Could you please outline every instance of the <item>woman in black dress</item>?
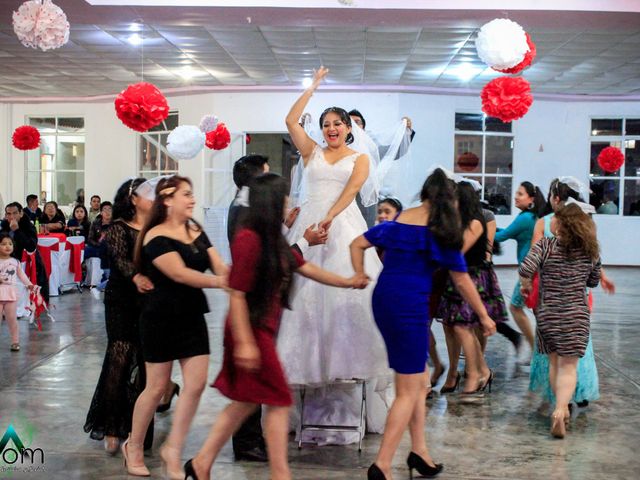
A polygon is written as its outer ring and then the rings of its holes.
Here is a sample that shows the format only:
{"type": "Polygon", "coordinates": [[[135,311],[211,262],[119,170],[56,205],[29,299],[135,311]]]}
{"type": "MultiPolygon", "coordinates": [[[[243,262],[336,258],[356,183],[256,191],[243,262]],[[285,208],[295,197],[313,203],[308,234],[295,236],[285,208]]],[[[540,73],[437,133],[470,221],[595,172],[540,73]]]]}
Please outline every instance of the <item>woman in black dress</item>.
{"type": "Polygon", "coordinates": [[[161,179],[158,183],[150,218],[141,233],[136,246],[136,265],[149,276],[155,288],[144,297],[140,323],[140,330],[147,377],[147,383],[135,406],[130,437],[121,447],[129,475],[145,476],[150,474],[144,463],[142,446],[144,434],[169,383],[174,359],[180,361],[184,385],[176,407],[171,430],[160,452],[168,477],[172,479],[184,479],[181,457],[185,439],[206,383],[209,358],[208,331],[204,315],[209,310],[203,288],[220,288],[225,286],[228,268],[210,243],[201,226],[192,219],[195,203],[190,179],[178,175],[161,179]],[[216,275],[203,273],[210,268],[216,275]]]}
{"type": "MultiPolygon", "coordinates": [[[[154,288],[149,279],[137,271],[133,262],[134,249],[138,234],[150,211],[151,201],[138,195],[135,190],[146,180],[140,178],[127,181],[117,190],[113,215],[117,219],[106,233],[105,242],[112,268],[105,292],[105,315],[108,343],[102,369],[85,423],[84,430],[94,439],[100,440],[104,438],[106,452],[113,453],[118,451],[120,439],[126,439],[130,430],[134,404],[145,384],[145,373],[140,344],[138,325],[140,312],[138,291],[148,291],[154,288]]],[[[152,429],[150,427],[145,444],[151,447],[152,429]]]]}

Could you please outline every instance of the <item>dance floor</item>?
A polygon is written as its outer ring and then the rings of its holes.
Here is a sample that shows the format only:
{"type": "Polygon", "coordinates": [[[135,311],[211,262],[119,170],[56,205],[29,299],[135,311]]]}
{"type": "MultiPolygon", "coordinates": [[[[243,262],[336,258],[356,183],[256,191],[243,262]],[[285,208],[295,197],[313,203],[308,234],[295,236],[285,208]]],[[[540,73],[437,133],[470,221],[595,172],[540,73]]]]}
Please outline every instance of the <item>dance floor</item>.
{"type": "MultiPolygon", "coordinates": [[[[636,479],[640,470],[640,416],[640,319],[639,268],[610,268],[607,273],[617,283],[617,294],[610,297],[596,290],[592,333],[600,377],[601,399],[574,415],[568,437],[562,441],[550,438],[548,410],[537,398],[527,393],[528,371],[516,368],[513,349],[504,337],[491,337],[488,346],[488,363],[497,372],[492,391],[480,404],[468,405],[459,403],[456,395],[442,396],[435,393],[426,423],[433,457],[446,466],[441,479],[636,479]]],[[[7,328],[3,324],[0,336],[0,428],[4,431],[11,422],[23,442],[42,449],[45,455],[44,471],[13,473],[11,478],[76,479],[108,479],[125,477],[120,454],[112,457],[105,453],[100,442],[93,441],[83,431],[83,425],[103,359],[106,341],[102,304],[86,292],[81,295],[76,292],[53,299],[55,323],[44,320],[44,331],[39,332],[21,320],[21,353],[10,353],[7,328]]],[[[362,453],[355,446],[315,447],[308,446],[299,451],[294,441],[290,442],[290,461],[295,478],[311,480],[364,479],[380,443],[380,435],[367,435],[362,453]]],[[[206,388],[185,449],[185,460],[199,448],[217,413],[227,402],[214,389],[206,388]]],[[[268,479],[268,472],[264,465],[233,461],[232,449],[227,444],[213,470],[212,478],[219,480],[268,479]]],[[[223,293],[215,292],[209,296],[212,312],[209,316],[212,351],[209,377],[213,379],[220,365],[222,332],[226,303],[223,293]]],[[[154,450],[145,458],[154,478],[163,478],[157,447],[164,440],[170,425],[171,413],[157,414],[154,450]]],[[[410,445],[406,436],[396,457],[394,476],[395,480],[409,478],[404,463],[410,445]]],[[[501,268],[498,272],[504,292],[510,294],[516,275],[514,268],[501,268]]],[[[447,358],[440,325],[434,327],[441,356],[447,358]]],[[[8,475],[1,468],[6,465],[0,457],[0,479],[8,475]]],[[[174,380],[182,382],[176,370],[174,380]]]]}

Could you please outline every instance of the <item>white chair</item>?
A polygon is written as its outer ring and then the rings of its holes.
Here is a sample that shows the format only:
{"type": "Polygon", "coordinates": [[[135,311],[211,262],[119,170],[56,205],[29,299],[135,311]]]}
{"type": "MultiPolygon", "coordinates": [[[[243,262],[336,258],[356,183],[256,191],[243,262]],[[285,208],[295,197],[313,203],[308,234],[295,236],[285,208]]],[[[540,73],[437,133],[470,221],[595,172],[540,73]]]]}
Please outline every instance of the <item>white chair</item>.
{"type": "Polygon", "coordinates": [[[366,380],[358,378],[352,378],[354,379],[335,380],[333,384],[347,385],[351,384],[361,387],[360,420],[357,425],[339,425],[317,424],[305,423],[305,405],[306,389],[304,386],[300,391],[300,412],[298,429],[297,433],[298,437],[298,450],[302,448],[304,431],[320,431],[343,432],[357,432],[359,437],[358,451],[361,452],[363,439],[366,432],[366,423],[367,401],[366,391],[367,387],[366,380]]]}
{"type": "Polygon", "coordinates": [[[86,267],[86,272],[85,285],[90,287],[94,287],[98,286],[101,282],[103,274],[103,271],[101,267],[101,259],[97,257],[93,257],[85,260],[86,267]]]}
{"type": "Polygon", "coordinates": [[[60,242],[58,238],[52,237],[38,237],[38,247],[42,256],[47,255],[42,251],[48,250],[50,251],[51,269],[49,276],[49,296],[57,296],[59,291],[60,276],[59,274],[60,252],[59,250],[60,246],[60,242]]]}
{"type": "MultiPolygon", "coordinates": [[[[17,312],[17,317],[19,318],[29,316],[29,312],[27,308],[30,304],[29,294],[29,290],[23,287],[22,283],[18,283],[18,289],[17,312]]],[[[21,262],[21,266],[22,270],[26,272],[26,262],[21,262]]]]}
{"type": "Polygon", "coordinates": [[[81,273],[71,271],[72,253],[72,246],[75,245],[82,246],[82,249],[80,253],[80,262],[75,266],[80,269],[84,256],[84,246],[85,238],[82,236],[71,236],[66,239],[67,245],[64,245],[64,249],[60,248],[59,256],[60,255],[59,273],[60,277],[59,288],[59,292],[63,294],[63,290],[67,287],[75,287],[82,294],[81,282],[82,283],[81,273]]]}

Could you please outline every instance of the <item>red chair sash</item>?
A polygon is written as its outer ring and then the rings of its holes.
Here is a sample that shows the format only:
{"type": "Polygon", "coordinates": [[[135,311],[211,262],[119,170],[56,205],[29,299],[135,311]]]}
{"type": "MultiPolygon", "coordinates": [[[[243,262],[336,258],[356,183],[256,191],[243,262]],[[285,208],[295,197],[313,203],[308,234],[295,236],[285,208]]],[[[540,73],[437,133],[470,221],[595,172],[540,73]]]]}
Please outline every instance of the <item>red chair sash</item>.
{"type": "Polygon", "coordinates": [[[33,284],[37,284],[37,273],[35,252],[28,252],[25,250],[23,250],[22,257],[21,261],[25,263],[25,271],[29,279],[33,284]]]}
{"type": "Polygon", "coordinates": [[[69,271],[74,274],[74,281],[79,282],[82,280],[82,253],[85,246],[84,242],[80,243],[72,243],[68,241],[66,243],[65,249],[70,251],[69,271]]]}
{"type": "Polygon", "coordinates": [[[57,250],[59,245],[57,242],[56,244],[47,246],[38,244],[38,250],[42,259],[46,273],[47,278],[49,278],[51,274],[52,267],[51,258],[51,253],[54,246],[57,250]]]}

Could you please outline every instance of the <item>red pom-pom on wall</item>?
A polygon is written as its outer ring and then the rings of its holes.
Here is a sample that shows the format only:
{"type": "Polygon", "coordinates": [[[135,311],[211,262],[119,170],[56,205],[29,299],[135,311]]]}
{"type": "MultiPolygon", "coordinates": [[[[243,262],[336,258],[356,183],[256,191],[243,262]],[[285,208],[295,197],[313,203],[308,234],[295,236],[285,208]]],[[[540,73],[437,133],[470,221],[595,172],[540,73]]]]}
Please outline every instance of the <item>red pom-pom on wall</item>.
{"type": "Polygon", "coordinates": [[[217,150],[222,150],[226,148],[230,143],[231,139],[229,131],[224,123],[218,123],[216,129],[206,133],[206,142],[205,144],[207,148],[217,150]]]}
{"type": "Polygon", "coordinates": [[[529,46],[529,51],[525,55],[523,60],[518,64],[513,67],[505,69],[494,69],[497,71],[508,74],[516,74],[529,67],[536,55],[536,45],[531,39],[528,33],[525,33],[528,46],[529,46]]]}
{"type": "Polygon", "coordinates": [[[32,126],[21,126],[16,128],[12,136],[12,142],[15,148],[22,150],[32,150],[39,147],[41,138],[38,129],[32,126]]]}
{"type": "Polygon", "coordinates": [[[169,111],[169,107],[166,98],[155,85],[144,82],[140,82],[135,84],[130,85],[117,96],[115,100],[115,106],[117,117],[128,127],[139,132],[144,132],[159,124],[168,117],[169,111]]]}
{"type": "Polygon", "coordinates": [[[489,116],[497,118],[505,122],[510,122],[524,116],[528,111],[533,101],[530,85],[528,81],[521,77],[499,77],[489,82],[483,89],[481,93],[482,105],[482,111],[489,116]]]}
{"type": "Polygon", "coordinates": [[[599,154],[597,158],[598,164],[603,171],[607,173],[613,173],[618,171],[624,163],[625,157],[622,151],[618,148],[610,146],[603,149],[599,154]]]}
{"type": "Polygon", "coordinates": [[[252,139],[251,138],[250,134],[246,133],[245,136],[245,141],[247,145],[250,144],[252,139]]]}

